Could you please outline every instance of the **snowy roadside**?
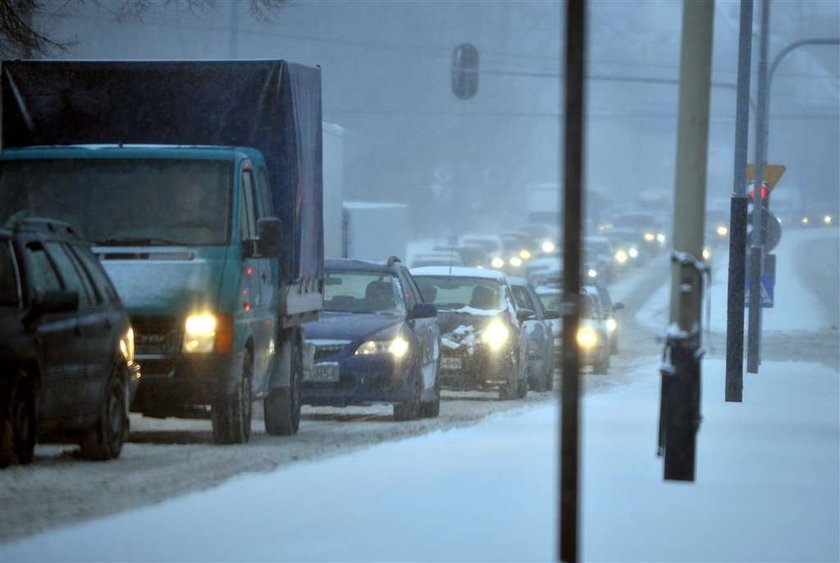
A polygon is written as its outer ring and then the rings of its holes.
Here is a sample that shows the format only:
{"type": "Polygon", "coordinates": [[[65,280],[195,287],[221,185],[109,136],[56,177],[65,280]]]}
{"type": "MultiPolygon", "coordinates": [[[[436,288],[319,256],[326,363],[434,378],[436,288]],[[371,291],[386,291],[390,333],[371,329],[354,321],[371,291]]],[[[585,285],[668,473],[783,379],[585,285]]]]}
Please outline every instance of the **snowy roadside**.
{"type": "MultiPolygon", "coordinates": [[[[268,474],[239,476],[214,489],[85,524],[71,526],[0,547],[1,561],[146,560],[548,560],[553,556],[556,480],[556,407],[547,406],[494,415],[476,426],[387,444],[314,463],[302,463],[268,474]]],[[[838,373],[820,365],[767,362],[760,377],[749,379],[750,400],[742,404],[723,403],[723,362],[707,361],[704,365],[703,425],[699,434],[697,482],[693,485],[662,482],[662,461],[654,457],[659,383],[652,364],[629,376],[633,382],[613,392],[594,394],[584,399],[582,526],[584,560],[659,561],[838,560],[840,519],[840,482],[838,373]]]]}

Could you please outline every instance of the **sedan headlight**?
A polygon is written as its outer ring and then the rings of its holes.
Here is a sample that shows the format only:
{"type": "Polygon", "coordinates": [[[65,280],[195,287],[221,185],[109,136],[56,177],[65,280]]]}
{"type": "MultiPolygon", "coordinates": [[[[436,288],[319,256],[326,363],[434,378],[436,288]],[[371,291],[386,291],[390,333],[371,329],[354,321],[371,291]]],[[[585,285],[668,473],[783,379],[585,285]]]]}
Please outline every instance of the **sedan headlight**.
{"type": "Polygon", "coordinates": [[[135,354],[134,333],[133,328],[129,327],[126,333],[121,337],[119,342],[120,350],[127,362],[130,363],[134,361],[135,354]]]}
{"type": "Polygon", "coordinates": [[[510,332],[503,322],[496,320],[497,321],[492,321],[482,333],[481,340],[493,350],[499,350],[505,345],[510,335],[510,332]]]}
{"type": "Polygon", "coordinates": [[[218,322],[216,316],[211,313],[202,313],[188,316],[185,322],[185,331],[183,343],[183,351],[187,353],[208,353],[213,351],[215,341],[218,322]]]}
{"type": "Polygon", "coordinates": [[[595,347],[599,341],[598,333],[590,327],[580,327],[577,332],[576,339],[579,346],[587,349],[595,347]]]}
{"type": "Polygon", "coordinates": [[[401,336],[398,336],[390,340],[369,340],[360,345],[355,351],[355,355],[376,355],[390,353],[396,359],[402,359],[408,353],[410,346],[408,341],[401,336]]]}
{"type": "Polygon", "coordinates": [[[627,262],[628,258],[627,254],[624,250],[620,250],[615,253],[614,259],[620,264],[623,264],[627,262]]]}

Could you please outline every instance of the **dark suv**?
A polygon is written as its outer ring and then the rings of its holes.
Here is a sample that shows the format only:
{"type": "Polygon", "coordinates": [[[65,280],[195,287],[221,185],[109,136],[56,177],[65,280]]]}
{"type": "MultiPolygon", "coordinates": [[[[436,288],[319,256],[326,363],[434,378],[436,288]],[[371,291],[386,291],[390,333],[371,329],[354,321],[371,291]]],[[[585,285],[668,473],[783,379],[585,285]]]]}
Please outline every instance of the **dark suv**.
{"type": "Polygon", "coordinates": [[[118,457],[128,430],[128,406],[140,376],[139,366],[133,362],[133,336],[128,317],[108,277],[85,243],[79,240],[70,225],[45,219],[26,219],[0,231],[0,467],[33,461],[35,440],[40,437],[78,440],[83,458],[102,460],[118,457]]]}

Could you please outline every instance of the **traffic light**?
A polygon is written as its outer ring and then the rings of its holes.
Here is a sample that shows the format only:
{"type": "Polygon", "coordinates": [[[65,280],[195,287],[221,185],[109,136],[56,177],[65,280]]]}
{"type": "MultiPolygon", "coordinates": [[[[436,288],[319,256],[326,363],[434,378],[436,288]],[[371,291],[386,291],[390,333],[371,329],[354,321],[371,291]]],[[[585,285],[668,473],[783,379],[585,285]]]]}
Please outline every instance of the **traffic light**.
{"type": "MultiPolygon", "coordinates": [[[[766,182],[763,182],[760,191],[760,197],[762,201],[766,200],[768,196],[770,191],[766,182]]],[[[754,201],[755,189],[753,184],[748,191],[748,195],[750,202],[754,201]]]]}
{"type": "Polygon", "coordinates": [[[477,93],[478,85],[479,54],[477,48],[472,43],[462,43],[455,48],[453,52],[452,69],[452,88],[454,95],[460,99],[470,99],[477,93]]]}

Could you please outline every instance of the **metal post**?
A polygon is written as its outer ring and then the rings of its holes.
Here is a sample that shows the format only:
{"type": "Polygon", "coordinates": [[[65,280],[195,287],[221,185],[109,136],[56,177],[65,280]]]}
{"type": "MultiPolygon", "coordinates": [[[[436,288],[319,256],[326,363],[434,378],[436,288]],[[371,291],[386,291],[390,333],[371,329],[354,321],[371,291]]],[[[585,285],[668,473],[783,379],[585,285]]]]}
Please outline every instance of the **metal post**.
{"type": "Polygon", "coordinates": [[[762,224],[765,211],[760,195],[763,184],[763,170],[766,163],[767,145],[768,81],[768,69],[767,65],[769,32],[769,0],[762,0],[757,105],[755,144],[755,169],[753,227],[752,244],[750,250],[750,295],[748,325],[747,368],[748,373],[757,373],[759,364],[761,320],[761,268],[763,261],[764,245],[762,224]]]}
{"type": "Polygon", "coordinates": [[[701,339],[702,257],[705,211],[706,178],[714,3],[684,0],[680,70],[679,109],[674,208],[674,253],[670,307],[670,327],[666,355],[672,365],[662,371],[660,451],[665,455],[665,480],[693,481],[695,477],[695,445],[699,419],[701,339]]]}
{"type": "Polygon", "coordinates": [[[746,170],[748,146],[749,114],[749,98],[751,67],[751,43],[753,12],[753,0],[741,0],[738,63],[738,77],[734,166],[734,185],[731,203],[730,226],[730,249],[728,275],[727,332],[725,401],[730,402],[741,402],[743,385],[744,305],[745,293],[746,241],[747,214],[748,200],[746,194],[746,170]]]}
{"type": "Polygon", "coordinates": [[[230,28],[229,43],[229,57],[232,61],[238,58],[239,28],[239,12],[240,4],[238,0],[233,0],[230,2],[229,21],[230,28]]]}
{"type": "Polygon", "coordinates": [[[562,362],[560,473],[559,539],[558,552],[560,560],[567,562],[577,562],[579,558],[578,548],[579,528],[579,361],[576,337],[579,323],[579,312],[581,257],[581,219],[583,215],[584,83],[585,19],[585,0],[568,0],[565,23],[566,33],[565,64],[564,139],[564,201],[561,211],[563,217],[564,273],[563,349],[562,362]]]}

